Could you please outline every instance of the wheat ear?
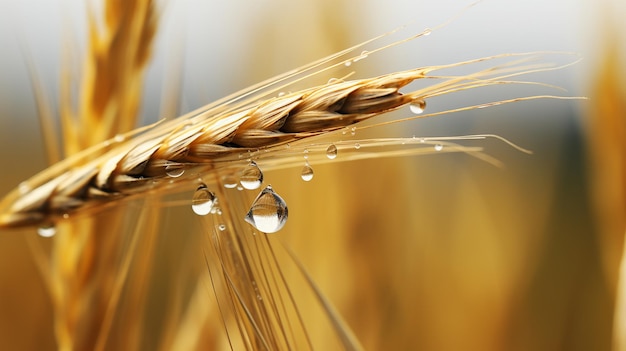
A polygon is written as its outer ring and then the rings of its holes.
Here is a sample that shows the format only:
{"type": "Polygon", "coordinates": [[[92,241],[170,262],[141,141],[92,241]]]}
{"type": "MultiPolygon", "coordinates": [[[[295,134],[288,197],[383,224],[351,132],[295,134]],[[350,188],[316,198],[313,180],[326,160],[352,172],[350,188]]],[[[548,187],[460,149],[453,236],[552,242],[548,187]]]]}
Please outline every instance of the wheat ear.
{"type": "MultiPolygon", "coordinates": [[[[105,142],[54,166],[24,183],[4,200],[0,207],[0,226],[9,227],[50,223],[79,209],[101,206],[131,195],[142,194],[168,187],[169,183],[161,180],[176,176],[179,187],[186,180],[194,180],[204,172],[229,166],[227,161],[243,152],[253,149],[275,150],[277,146],[318,135],[326,134],[414,102],[421,103],[431,97],[483,86],[530,82],[518,82],[506,80],[518,75],[547,68],[521,64],[537,55],[531,53],[492,56],[445,66],[428,67],[393,73],[370,79],[343,81],[336,80],[321,86],[268,99],[258,102],[247,100],[232,107],[205,108],[180,118],[159,124],[140,134],[144,129],[131,133],[141,135],[131,138],[119,137],[105,142]],[[445,68],[522,55],[522,59],[467,75],[455,77],[428,75],[433,71],[445,68]],[[404,94],[398,90],[416,79],[443,78],[442,82],[404,94]],[[185,176],[179,177],[186,169],[194,169],[185,176]]],[[[471,107],[478,108],[526,99],[525,97],[471,107]]],[[[534,96],[528,98],[561,98],[554,96],[534,96]]]]}

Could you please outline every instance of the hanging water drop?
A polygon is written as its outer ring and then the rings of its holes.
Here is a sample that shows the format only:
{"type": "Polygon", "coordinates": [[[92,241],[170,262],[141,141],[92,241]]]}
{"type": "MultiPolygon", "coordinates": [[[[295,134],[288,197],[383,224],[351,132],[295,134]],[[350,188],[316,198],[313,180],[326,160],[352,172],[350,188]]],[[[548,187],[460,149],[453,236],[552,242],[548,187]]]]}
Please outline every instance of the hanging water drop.
{"type": "Polygon", "coordinates": [[[210,214],[216,201],[215,194],[208,190],[207,186],[203,184],[197,188],[193,195],[192,202],[192,209],[195,214],[204,216],[204,215],[210,214]]]}
{"type": "Polygon", "coordinates": [[[441,151],[443,149],[443,145],[441,144],[436,144],[434,147],[435,151],[441,151]]]}
{"type": "Polygon", "coordinates": [[[277,194],[273,190],[271,186],[267,186],[257,197],[252,204],[250,209],[245,218],[245,221],[249,223],[258,230],[265,233],[274,233],[280,230],[286,223],[288,216],[288,209],[284,200],[277,194]]]}
{"type": "Polygon", "coordinates": [[[314,175],[314,172],[312,168],[309,164],[308,162],[307,162],[302,169],[301,174],[301,176],[302,180],[307,181],[307,182],[312,180],[314,175]]]}
{"type": "Polygon", "coordinates": [[[170,177],[175,178],[177,178],[183,175],[185,170],[184,169],[183,165],[175,163],[171,163],[173,164],[168,164],[165,169],[166,174],[170,177]]]}
{"type": "Polygon", "coordinates": [[[248,166],[244,169],[240,178],[240,183],[245,189],[252,190],[259,188],[263,181],[263,173],[254,161],[251,161],[248,166]]]}
{"type": "Polygon", "coordinates": [[[42,237],[44,237],[48,238],[54,236],[56,233],[56,227],[52,224],[44,224],[37,229],[37,233],[42,237]]]}
{"type": "Polygon", "coordinates": [[[351,130],[350,134],[353,136],[357,135],[356,134],[356,127],[352,127],[351,130]]]}
{"type": "Polygon", "coordinates": [[[336,146],[333,144],[331,144],[327,149],[326,151],[326,155],[328,159],[335,159],[337,156],[338,151],[336,146]]]}
{"type": "Polygon", "coordinates": [[[413,101],[409,104],[409,108],[411,112],[415,114],[419,114],[423,113],[426,107],[426,103],[425,100],[421,99],[417,99],[413,101]]]}
{"type": "Polygon", "coordinates": [[[308,155],[309,151],[306,149],[304,149],[303,152],[303,157],[306,161],[308,159],[308,155]]]}

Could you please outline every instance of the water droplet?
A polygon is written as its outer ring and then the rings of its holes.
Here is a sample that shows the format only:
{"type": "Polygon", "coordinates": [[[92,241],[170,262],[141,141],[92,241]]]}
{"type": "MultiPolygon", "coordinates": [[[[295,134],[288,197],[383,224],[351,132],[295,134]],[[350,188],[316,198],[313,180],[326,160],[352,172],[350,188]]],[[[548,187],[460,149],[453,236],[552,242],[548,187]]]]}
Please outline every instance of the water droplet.
{"type": "Polygon", "coordinates": [[[415,114],[419,114],[423,113],[426,107],[426,102],[422,99],[417,99],[415,100],[409,104],[409,108],[411,112],[415,114]]]}
{"type": "Polygon", "coordinates": [[[116,134],[113,139],[114,139],[114,141],[119,143],[124,141],[125,140],[125,136],[121,134],[116,134]]]}
{"type": "Polygon", "coordinates": [[[278,97],[286,96],[285,95],[286,93],[281,91],[281,92],[278,93],[278,97]]]}
{"type": "Polygon", "coordinates": [[[240,178],[240,183],[245,189],[252,190],[259,188],[263,181],[263,173],[254,161],[251,161],[248,166],[244,169],[240,178]]]}
{"type": "Polygon", "coordinates": [[[219,230],[222,231],[226,230],[226,225],[222,224],[221,223],[218,227],[219,230]]]}
{"type": "Polygon", "coordinates": [[[302,169],[301,173],[301,177],[304,181],[308,181],[307,182],[312,180],[314,175],[314,172],[311,166],[307,163],[306,163],[302,169]]]}
{"type": "Polygon", "coordinates": [[[364,59],[368,57],[369,53],[369,52],[365,50],[361,52],[361,54],[353,59],[353,62],[357,62],[364,59]]]}
{"type": "Polygon", "coordinates": [[[31,189],[27,182],[25,180],[18,185],[18,189],[20,193],[21,194],[23,195],[29,193],[31,189]]]}
{"type": "Polygon", "coordinates": [[[360,149],[361,145],[359,143],[355,143],[354,147],[356,148],[354,149],[358,149],[356,150],[360,149]]]}
{"type": "Polygon", "coordinates": [[[347,68],[348,67],[351,66],[352,62],[353,61],[347,60],[349,61],[345,61],[344,64],[347,68]]]}
{"type": "Polygon", "coordinates": [[[192,202],[192,209],[195,214],[204,216],[211,212],[216,201],[215,194],[208,190],[207,186],[202,183],[197,189],[193,195],[192,202]]]}
{"type": "Polygon", "coordinates": [[[333,77],[328,80],[327,84],[333,84],[341,82],[341,79],[335,78],[333,77]]]}
{"type": "Polygon", "coordinates": [[[308,155],[309,151],[306,149],[304,149],[303,152],[303,156],[306,161],[308,159],[308,155]]]}
{"type": "Polygon", "coordinates": [[[328,159],[335,159],[337,156],[338,151],[336,146],[333,144],[332,144],[327,148],[326,153],[326,155],[328,159]]]}
{"type": "Polygon", "coordinates": [[[245,218],[245,221],[249,223],[258,230],[265,233],[274,233],[280,230],[286,223],[288,216],[288,209],[286,204],[280,196],[274,192],[271,186],[267,186],[257,197],[254,201],[250,209],[245,218]]]}
{"type": "Polygon", "coordinates": [[[183,165],[174,163],[175,164],[168,164],[165,169],[166,173],[169,177],[175,178],[179,177],[183,175],[185,170],[184,169],[183,165]]]}
{"type": "Polygon", "coordinates": [[[69,213],[64,213],[62,216],[63,219],[69,219],[70,216],[69,213]]]}
{"type": "Polygon", "coordinates": [[[44,224],[37,229],[37,233],[42,237],[44,237],[48,238],[54,236],[56,233],[56,227],[52,224],[44,224]]]}
{"type": "Polygon", "coordinates": [[[356,127],[352,127],[351,130],[351,135],[354,136],[356,135],[356,127]]]}
{"type": "Polygon", "coordinates": [[[429,36],[432,32],[432,29],[430,28],[425,28],[423,32],[424,37],[425,36],[429,36]]]}
{"type": "Polygon", "coordinates": [[[232,175],[227,175],[222,178],[223,184],[225,188],[227,188],[231,189],[236,187],[237,186],[237,182],[236,178],[232,175]]]}
{"type": "Polygon", "coordinates": [[[426,139],[425,141],[425,138],[419,138],[419,142],[421,143],[425,143],[426,139]]]}
{"type": "Polygon", "coordinates": [[[434,147],[435,151],[441,151],[443,149],[443,145],[441,144],[436,144],[434,147]]]}

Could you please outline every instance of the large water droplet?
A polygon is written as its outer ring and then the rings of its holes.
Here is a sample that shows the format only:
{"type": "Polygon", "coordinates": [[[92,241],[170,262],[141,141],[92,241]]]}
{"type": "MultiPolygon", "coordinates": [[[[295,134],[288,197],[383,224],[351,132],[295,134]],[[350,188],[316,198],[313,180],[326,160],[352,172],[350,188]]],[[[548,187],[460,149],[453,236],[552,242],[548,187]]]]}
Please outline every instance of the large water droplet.
{"type": "Polygon", "coordinates": [[[326,155],[328,159],[335,159],[337,156],[338,151],[336,146],[333,144],[332,144],[327,148],[326,153],[326,155]]]}
{"type": "Polygon", "coordinates": [[[215,194],[208,190],[207,186],[203,184],[197,188],[193,195],[192,202],[192,209],[195,214],[204,216],[210,213],[215,203],[216,199],[215,194]]]}
{"type": "Polygon", "coordinates": [[[169,177],[175,178],[179,177],[183,175],[185,170],[184,169],[183,165],[179,164],[168,164],[165,169],[166,173],[169,177]]]}
{"type": "Polygon", "coordinates": [[[263,173],[254,161],[251,161],[249,165],[243,170],[240,180],[240,184],[245,188],[251,190],[259,188],[263,181],[263,173]]]}
{"type": "Polygon", "coordinates": [[[54,236],[56,233],[56,227],[52,224],[44,224],[37,229],[37,233],[42,237],[44,237],[48,238],[54,236]]]}
{"type": "Polygon", "coordinates": [[[311,166],[307,163],[306,163],[301,172],[301,177],[304,181],[308,181],[307,182],[312,180],[314,175],[314,172],[311,166]]]}
{"type": "Polygon", "coordinates": [[[286,223],[288,216],[288,209],[286,203],[279,195],[275,193],[271,186],[267,186],[257,197],[254,201],[250,209],[245,218],[245,221],[249,223],[258,230],[265,233],[274,233],[280,230],[286,223]]]}
{"type": "Polygon", "coordinates": [[[416,99],[409,104],[409,108],[411,112],[415,114],[419,114],[423,113],[426,107],[426,103],[425,100],[421,99],[416,99]]]}

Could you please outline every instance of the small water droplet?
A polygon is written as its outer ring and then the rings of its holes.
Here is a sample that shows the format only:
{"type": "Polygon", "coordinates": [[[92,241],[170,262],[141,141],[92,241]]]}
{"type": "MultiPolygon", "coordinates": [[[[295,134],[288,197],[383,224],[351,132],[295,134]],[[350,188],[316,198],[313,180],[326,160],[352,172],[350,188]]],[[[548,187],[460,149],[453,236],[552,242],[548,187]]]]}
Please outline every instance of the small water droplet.
{"type": "Polygon", "coordinates": [[[354,149],[358,149],[356,150],[360,149],[361,145],[359,143],[355,143],[354,147],[356,148],[354,149]]]}
{"type": "Polygon", "coordinates": [[[364,59],[368,57],[369,53],[369,52],[365,50],[361,52],[361,54],[353,59],[353,62],[357,62],[364,59]]]}
{"type": "Polygon", "coordinates": [[[341,80],[337,78],[333,78],[335,77],[331,78],[330,78],[327,83],[328,84],[333,84],[341,82],[341,80]]]}
{"type": "Polygon", "coordinates": [[[204,215],[210,214],[216,201],[215,194],[208,190],[207,186],[203,184],[197,188],[193,195],[192,202],[192,209],[195,214],[204,216],[204,215]]]}
{"type": "Polygon", "coordinates": [[[349,61],[345,61],[344,64],[347,68],[348,67],[351,66],[352,62],[353,61],[347,60],[349,61]]]}
{"type": "Polygon", "coordinates": [[[245,189],[252,190],[259,188],[263,181],[263,173],[254,161],[251,161],[245,169],[244,169],[240,178],[240,183],[245,189]]]}
{"type": "Polygon", "coordinates": [[[165,169],[166,173],[169,177],[176,178],[177,178],[183,175],[185,171],[183,165],[179,164],[168,164],[165,169]]]}
{"type": "Polygon", "coordinates": [[[327,148],[326,153],[326,155],[328,159],[335,159],[337,156],[338,151],[336,146],[333,144],[332,144],[327,148]]]}
{"type": "Polygon", "coordinates": [[[113,139],[114,139],[114,141],[119,143],[124,141],[125,140],[125,136],[121,134],[116,134],[113,139]]]}
{"type": "Polygon", "coordinates": [[[44,237],[48,238],[54,236],[56,233],[56,227],[52,224],[44,224],[37,229],[37,233],[42,237],[44,237]]]}
{"type": "Polygon", "coordinates": [[[350,132],[352,136],[355,136],[356,134],[356,127],[352,127],[350,130],[352,131],[350,132]]]}
{"type": "Polygon", "coordinates": [[[306,161],[308,158],[308,153],[309,153],[308,149],[304,149],[303,152],[303,157],[306,161]]]}
{"type": "Polygon", "coordinates": [[[430,28],[425,28],[423,32],[424,37],[425,36],[429,36],[432,32],[432,29],[430,28]]]}
{"type": "Polygon", "coordinates": [[[286,95],[286,93],[281,91],[281,92],[278,93],[278,97],[282,97],[286,95]]]}
{"type": "Polygon", "coordinates": [[[222,178],[223,184],[225,188],[227,188],[231,189],[236,187],[237,186],[237,182],[236,178],[232,175],[227,175],[222,178]]]}
{"type": "Polygon", "coordinates": [[[301,177],[304,181],[308,181],[307,182],[312,180],[314,175],[314,172],[311,166],[307,163],[306,163],[302,169],[301,173],[301,177]]]}
{"type": "Polygon", "coordinates": [[[441,144],[436,144],[434,147],[435,151],[441,151],[443,149],[443,145],[441,144]]]}
{"type": "Polygon", "coordinates": [[[218,227],[219,230],[222,231],[226,230],[226,225],[222,224],[221,223],[218,227]]]}
{"type": "Polygon", "coordinates": [[[415,100],[409,104],[409,108],[411,112],[415,114],[419,114],[423,113],[426,107],[426,102],[422,99],[417,99],[415,100]]]}
{"type": "Polygon", "coordinates": [[[421,143],[425,143],[426,139],[425,141],[425,138],[419,138],[419,142],[421,143]]]}
{"type": "Polygon", "coordinates": [[[276,193],[274,191],[271,186],[266,186],[261,192],[254,201],[245,218],[246,221],[258,230],[265,233],[274,233],[280,230],[286,223],[288,216],[288,209],[284,200],[276,193]]]}
{"type": "Polygon", "coordinates": [[[63,219],[69,219],[70,216],[69,213],[64,213],[62,216],[63,219]]]}
{"type": "Polygon", "coordinates": [[[18,187],[19,193],[23,195],[29,192],[30,192],[31,188],[30,187],[26,181],[22,181],[24,182],[19,183],[18,187]]]}

